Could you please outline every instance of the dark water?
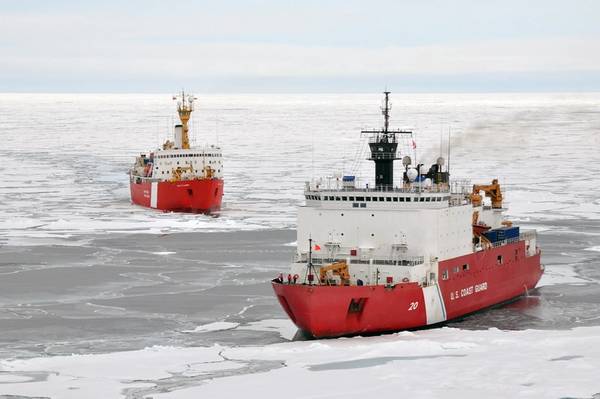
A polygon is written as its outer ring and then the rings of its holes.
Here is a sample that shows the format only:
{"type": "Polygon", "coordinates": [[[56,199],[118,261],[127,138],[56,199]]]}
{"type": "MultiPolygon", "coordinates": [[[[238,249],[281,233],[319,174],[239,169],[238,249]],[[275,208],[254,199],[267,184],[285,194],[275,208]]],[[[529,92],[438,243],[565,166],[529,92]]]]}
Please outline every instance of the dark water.
{"type": "MultiPolygon", "coordinates": [[[[264,231],[217,233],[185,233],[162,235],[138,234],[121,234],[89,236],[83,245],[64,245],[0,246],[0,357],[33,356],[45,354],[95,353],[137,349],[156,344],[184,346],[208,345],[217,342],[227,345],[261,345],[284,341],[277,333],[236,329],[198,334],[184,332],[202,324],[220,321],[242,323],[285,317],[272,293],[268,281],[280,272],[287,270],[294,248],[288,244],[295,240],[295,230],[268,230],[264,231]]],[[[567,329],[579,326],[600,325],[600,252],[584,250],[600,244],[600,228],[594,221],[580,221],[552,223],[552,229],[539,233],[539,240],[548,274],[556,267],[571,265],[583,282],[544,286],[531,291],[528,296],[506,305],[480,312],[447,325],[467,329],[567,329]]]]}
{"type": "MultiPolygon", "coordinates": [[[[542,249],[542,262],[546,267],[546,273],[552,273],[555,268],[570,265],[581,282],[543,286],[530,291],[529,295],[506,305],[487,310],[457,321],[448,323],[449,326],[470,329],[480,329],[495,328],[511,330],[534,329],[565,329],[584,326],[600,325],[600,256],[600,252],[585,250],[600,244],[600,223],[592,220],[579,220],[575,221],[554,221],[547,226],[554,229],[538,233],[539,245],[542,249]]],[[[539,227],[545,223],[537,223],[539,227]]]]}
{"type": "Polygon", "coordinates": [[[99,352],[144,348],[152,344],[171,345],[204,345],[216,341],[237,344],[269,343],[282,340],[277,333],[243,331],[194,334],[183,332],[201,324],[224,320],[243,323],[285,316],[271,294],[271,289],[267,282],[290,263],[293,247],[284,245],[295,239],[295,232],[287,230],[273,231],[198,234],[186,233],[159,236],[142,234],[132,235],[118,234],[92,237],[82,246],[59,245],[23,247],[0,247],[0,357],[99,352]],[[176,252],[157,256],[156,252],[176,252]]]}

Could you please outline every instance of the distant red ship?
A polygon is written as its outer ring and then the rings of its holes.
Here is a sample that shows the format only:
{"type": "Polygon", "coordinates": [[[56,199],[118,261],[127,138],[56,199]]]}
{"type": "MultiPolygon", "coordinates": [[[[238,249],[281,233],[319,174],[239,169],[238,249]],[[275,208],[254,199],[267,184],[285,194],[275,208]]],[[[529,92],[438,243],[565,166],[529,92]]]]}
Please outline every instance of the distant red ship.
{"type": "Polygon", "coordinates": [[[220,210],[223,193],[223,166],[221,149],[217,146],[211,145],[200,147],[190,147],[188,131],[188,123],[194,107],[195,96],[182,93],[172,98],[177,101],[177,109],[181,124],[175,125],[173,141],[168,140],[159,148],[147,154],[140,154],[129,172],[131,199],[134,204],[165,211],[172,211],[210,213],[220,210]]]}
{"type": "Polygon", "coordinates": [[[404,142],[409,151],[415,145],[411,131],[389,130],[389,92],[386,92],[383,107],[384,129],[361,132],[368,135],[371,159],[375,164],[375,186],[359,186],[354,176],[349,176],[307,183],[305,193],[306,204],[299,209],[297,233],[297,259],[288,275],[272,280],[272,286],[282,307],[297,327],[315,337],[331,337],[403,330],[444,322],[518,297],[536,286],[544,270],[540,262],[541,251],[536,244],[536,231],[523,231],[504,219],[501,188],[496,179],[487,185],[472,185],[467,181],[450,181],[450,173],[442,156],[428,169],[422,164],[413,166],[409,154],[402,158],[404,173],[400,184],[393,184],[394,161],[398,159],[398,145],[404,142]],[[490,204],[485,204],[481,192],[491,199],[490,204]]]}

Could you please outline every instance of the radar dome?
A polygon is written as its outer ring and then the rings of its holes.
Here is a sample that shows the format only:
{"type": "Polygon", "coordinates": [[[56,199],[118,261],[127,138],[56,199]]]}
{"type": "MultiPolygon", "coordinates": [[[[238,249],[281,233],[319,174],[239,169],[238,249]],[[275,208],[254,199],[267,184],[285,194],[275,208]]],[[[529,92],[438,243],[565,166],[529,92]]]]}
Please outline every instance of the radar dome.
{"type": "Polygon", "coordinates": [[[432,186],[432,180],[430,178],[426,178],[423,183],[425,188],[426,186],[427,188],[432,186]]]}
{"type": "Polygon", "coordinates": [[[405,167],[411,164],[412,161],[411,160],[410,156],[404,156],[402,160],[402,163],[405,167]]]}
{"type": "Polygon", "coordinates": [[[442,157],[438,157],[436,162],[438,166],[443,166],[445,163],[445,159],[442,157]]]}
{"type": "Polygon", "coordinates": [[[407,176],[410,182],[414,182],[418,175],[418,171],[416,169],[412,168],[411,168],[407,170],[407,176]]]}

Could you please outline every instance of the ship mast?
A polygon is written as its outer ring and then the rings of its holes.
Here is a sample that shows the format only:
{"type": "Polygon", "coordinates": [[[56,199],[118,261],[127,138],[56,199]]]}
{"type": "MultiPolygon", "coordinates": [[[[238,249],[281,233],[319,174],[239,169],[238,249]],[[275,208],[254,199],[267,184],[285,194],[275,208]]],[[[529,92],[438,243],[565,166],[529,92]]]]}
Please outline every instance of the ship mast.
{"type": "Polygon", "coordinates": [[[397,135],[405,134],[412,135],[411,131],[393,130],[389,130],[389,122],[391,106],[389,99],[389,91],[382,92],[385,96],[383,105],[381,109],[384,120],[384,125],[382,130],[365,130],[360,133],[370,135],[369,140],[369,145],[372,156],[368,159],[375,161],[375,184],[377,189],[389,189],[393,188],[393,162],[398,159],[397,154],[397,150],[398,144],[397,135]]]}
{"type": "Polygon", "coordinates": [[[188,123],[192,112],[194,108],[193,104],[196,99],[193,95],[186,95],[183,89],[179,96],[174,96],[173,99],[178,99],[177,105],[177,109],[180,120],[182,124],[182,130],[181,149],[190,149],[189,136],[189,130],[188,123]]]}
{"type": "Polygon", "coordinates": [[[389,125],[389,112],[391,108],[389,104],[389,96],[390,92],[389,91],[385,91],[384,93],[385,97],[384,103],[384,107],[382,107],[382,113],[384,117],[384,133],[386,134],[388,133],[389,125]]]}

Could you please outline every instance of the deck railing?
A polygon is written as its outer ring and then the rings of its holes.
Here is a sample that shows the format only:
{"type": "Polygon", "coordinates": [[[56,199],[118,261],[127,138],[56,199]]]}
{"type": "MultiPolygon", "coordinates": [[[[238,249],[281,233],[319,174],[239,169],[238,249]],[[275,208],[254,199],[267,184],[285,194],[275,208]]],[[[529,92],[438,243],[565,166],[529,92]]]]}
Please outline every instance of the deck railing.
{"type": "MultiPolygon", "coordinates": [[[[368,260],[362,259],[351,259],[349,255],[339,255],[333,258],[326,258],[312,257],[312,263],[315,265],[323,265],[338,262],[346,261],[350,258],[350,264],[365,264],[399,266],[412,266],[419,265],[424,263],[424,256],[407,256],[396,259],[372,259],[368,260]]],[[[304,253],[299,256],[294,256],[294,263],[308,263],[308,255],[304,253]]]]}

